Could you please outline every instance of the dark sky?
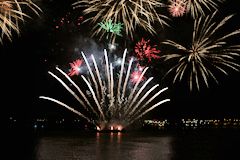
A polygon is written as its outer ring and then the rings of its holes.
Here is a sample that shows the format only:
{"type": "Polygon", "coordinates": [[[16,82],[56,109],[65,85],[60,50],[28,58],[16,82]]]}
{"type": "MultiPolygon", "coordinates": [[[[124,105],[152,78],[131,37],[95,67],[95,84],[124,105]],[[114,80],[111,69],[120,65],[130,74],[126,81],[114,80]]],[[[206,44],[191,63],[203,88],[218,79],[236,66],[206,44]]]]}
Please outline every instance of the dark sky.
{"type": "MultiPolygon", "coordinates": [[[[1,47],[0,45],[2,74],[1,79],[2,103],[1,107],[3,116],[15,116],[24,119],[40,116],[71,116],[72,114],[65,110],[50,102],[38,99],[38,96],[42,95],[58,97],[62,100],[67,97],[66,91],[51,77],[47,73],[48,70],[53,70],[56,65],[65,66],[77,57],[74,50],[77,48],[86,52],[90,52],[97,49],[99,51],[103,50],[104,43],[100,42],[95,39],[89,38],[89,27],[85,25],[79,26],[76,25],[76,18],[82,15],[76,11],[71,11],[71,1],[65,0],[38,0],[36,4],[39,4],[43,11],[40,18],[33,15],[33,19],[29,19],[21,27],[21,36],[14,35],[13,42],[5,41],[1,47]],[[57,30],[55,25],[59,24],[61,18],[67,15],[70,24],[66,23],[57,30]]],[[[167,81],[162,83],[170,88],[167,93],[172,102],[163,105],[152,114],[155,117],[162,117],[201,116],[205,117],[236,116],[240,116],[239,107],[240,76],[239,72],[229,72],[229,76],[220,75],[220,85],[213,84],[209,89],[204,88],[198,92],[190,93],[188,89],[181,85],[173,85],[167,81]]],[[[143,37],[159,39],[170,38],[178,40],[186,40],[188,32],[191,27],[192,21],[185,17],[174,20],[174,28],[162,31],[159,35],[151,37],[146,33],[137,33],[135,37],[143,37]]],[[[239,17],[240,18],[239,4],[238,0],[228,0],[225,4],[220,7],[221,15],[227,15],[237,13],[229,25],[229,31],[240,27],[239,17]]],[[[159,80],[162,73],[166,72],[163,64],[152,64],[152,73],[160,73],[155,75],[159,80]]],[[[128,44],[129,47],[134,44],[128,44]]]]}

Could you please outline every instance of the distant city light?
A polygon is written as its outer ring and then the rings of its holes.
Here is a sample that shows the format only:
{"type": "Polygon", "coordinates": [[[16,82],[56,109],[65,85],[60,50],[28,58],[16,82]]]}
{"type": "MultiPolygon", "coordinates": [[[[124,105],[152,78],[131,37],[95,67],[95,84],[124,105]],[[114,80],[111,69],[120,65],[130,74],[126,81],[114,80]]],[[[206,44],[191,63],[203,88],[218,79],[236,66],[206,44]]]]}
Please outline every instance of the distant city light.
{"type": "MultiPolygon", "coordinates": [[[[169,127],[172,128],[190,129],[209,128],[240,128],[240,119],[236,118],[231,118],[213,119],[209,119],[185,118],[181,118],[183,119],[172,121],[167,120],[169,119],[157,120],[144,120],[143,123],[143,127],[149,127],[159,129],[165,129],[169,127]]],[[[78,119],[74,119],[71,121],[67,121],[63,118],[58,120],[51,120],[47,118],[36,118],[32,123],[32,127],[35,129],[40,128],[38,129],[48,128],[53,125],[53,128],[55,123],[55,127],[60,127],[71,124],[71,123],[76,125],[78,126],[82,126],[82,121],[78,119]]],[[[124,127],[118,124],[111,124],[113,125],[109,126],[109,130],[114,131],[122,131],[124,127]]],[[[16,124],[17,119],[15,119],[12,117],[8,117],[9,121],[9,125],[12,127],[16,126],[17,122],[16,124]]],[[[92,128],[98,131],[101,131],[101,128],[97,125],[96,128],[92,128]]],[[[89,125],[87,128],[85,124],[85,129],[89,129],[89,125]]]]}

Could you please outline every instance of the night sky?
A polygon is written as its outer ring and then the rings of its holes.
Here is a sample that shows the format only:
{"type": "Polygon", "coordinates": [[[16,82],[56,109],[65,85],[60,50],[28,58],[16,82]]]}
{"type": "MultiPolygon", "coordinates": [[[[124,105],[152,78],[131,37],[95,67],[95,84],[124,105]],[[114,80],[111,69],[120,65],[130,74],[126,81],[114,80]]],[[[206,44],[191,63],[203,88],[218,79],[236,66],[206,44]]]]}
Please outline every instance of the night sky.
{"type": "MultiPolygon", "coordinates": [[[[91,27],[85,24],[77,26],[77,18],[81,16],[80,10],[72,11],[71,6],[72,1],[68,0],[37,0],[36,3],[42,8],[43,12],[40,17],[32,15],[33,19],[27,19],[25,23],[21,26],[21,32],[20,36],[14,35],[12,42],[5,40],[3,45],[0,46],[1,60],[1,96],[2,94],[1,114],[5,117],[13,116],[25,120],[37,117],[43,117],[47,116],[52,117],[70,117],[76,115],[51,102],[39,99],[40,95],[55,97],[59,99],[68,101],[72,98],[63,87],[46,72],[50,70],[53,71],[56,64],[64,69],[69,66],[68,64],[80,56],[75,52],[78,50],[88,53],[95,51],[102,53],[105,43],[99,42],[97,38],[90,38],[89,29],[91,27]],[[69,24],[66,20],[63,25],[59,25],[62,17],[67,17],[69,24]]],[[[168,86],[169,88],[165,96],[170,98],[171,102],[160,106],[157,110],[150,114],[153,118],[170,117],[168,118],[191,117],[212,117],[235,116],[240,117],[239,106],[240,76],[239,72],[230,71],[228,77],[223,74],[219,75],[219,85],[211,84],[210,88],[203,88],[198,92],[189,92],[189,88],[180,83],[173,85],[168,78],[163,83],[161,80],[162,75],[167,72],[167,64],[163,64],[159,62],[155,62],[151,64],[151,72],[156,78],[156,82],[161,83],[162,86],[168,86]]],[[[174,18],[172,24],[172,28],[159,29],[158,35],[152,36],[145,32],[138,31],[135,35],[137,40],[142,37],[149,38],[158,43],[168,38],[177,41],[184,41],[191,35],[192,21],[189,17],[184,17],[180,18],[174,18]]],[[[221,16],[226,16],[233,13],[236,14],[228,25],[229,32],[240,27],[240,21],[239,0],[229,0],[220,7],[221,16]]],[[[124,44],[120,44],[116,54],[121,54],[125,48],[124,44]]],[[[129,51],[133,47],[134,43],[128,42],[129,51]]]]}

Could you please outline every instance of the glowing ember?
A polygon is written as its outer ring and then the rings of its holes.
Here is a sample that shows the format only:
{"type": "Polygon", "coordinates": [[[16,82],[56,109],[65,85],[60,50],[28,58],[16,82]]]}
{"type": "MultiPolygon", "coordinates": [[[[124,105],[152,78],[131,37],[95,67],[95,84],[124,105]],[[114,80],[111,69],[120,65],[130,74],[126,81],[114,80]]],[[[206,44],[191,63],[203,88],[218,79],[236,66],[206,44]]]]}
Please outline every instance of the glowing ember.
{"type": "Polygon", "coordinates": [[[69,26],[70,27],[74,26],[75,27],[79,30],[80,30],[80,26],[82,23],[84,19],[83,16],[79,16],[76,18],[75,19],[73,13],[69,12],[67,12],[64,16],[59,19],[53,21],[55,22],[55,27],[57,30],[62,29],[65,27],[69,26]]]}

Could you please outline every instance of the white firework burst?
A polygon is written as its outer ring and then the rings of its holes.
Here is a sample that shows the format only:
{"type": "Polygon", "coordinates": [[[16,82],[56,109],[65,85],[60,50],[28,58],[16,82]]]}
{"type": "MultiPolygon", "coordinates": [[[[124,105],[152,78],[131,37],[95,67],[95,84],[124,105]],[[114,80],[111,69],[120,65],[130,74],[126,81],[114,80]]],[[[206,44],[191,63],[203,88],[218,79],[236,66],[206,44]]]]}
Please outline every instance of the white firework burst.
{"type": "Polygon", "coordinates": [[[200,89],[199,81],[203,80],[204,84],[208,87],[209,83],[208,84],[209,79],[213,79],[217,83],[219,82],[214,74],[213,70],[222,72],[227,75],[227,69],[232,69],[238,71],[240,66],[235,59],[239,56],[240,49],[240,45],[232,45],[228,43],[228,39],[240,34],[240,28],[230,33],[219,36],[219,34],[221,35],[220,29],[224,26],[227,21],[232,18],[233,15],[227,16],[219,22],[215,22],[214,18],[217,12],[214,13],[205,17],[201,17],[195,20],[192,40],[190,48],[185,47],[178,43],[171,40],[168,40],[162,43],[172,46],[179,51],[175,51],[177,53],[164,55],[165,60],[176,59],[178,63],[168,71],[166,75],[167,75],[171,72],[175,72],[173,83],[177,80],[183,80],[183,76],[186,75],[188,76],[188,81],[190,90],[192,90],[194,83],[199,91],[199,87],[200,89]]]}
{"type": "Polygon", "coordinates": [[[90,76],[86,78],[83,74],[81,77],[85,83],[90,93],[91,97],[86,96],[81,88],[64,72],[60,68],[56,67],[56,68],[72,85],[78,92],[77,93],[72,89],[61,79],[51,72],[48,73],[51,75],[64,86],[67,91],[73,95],[75,99],[79,102],[82,108],[83,112],[81,112],[56,99],[44,96],[40,96],[40,98],[52,101],[64,107],[77,114],[89,122],[94,124],[99,130],[110,129],[119,130],[124,128],[143,116],[160,105],[166,102],[170,101],[170,99],[165,99],[160,101],[159,95],[167,89],[167,87],[159,90],[159,84],[151,85],[150,86],[150,82],[154,79],[151,77],[144,82],[141,82],[142,78],[145,74],[149,68],[144,69],[135,84],[131,84],[130,77],[133,64],[133,58],[131,58],[126,69],[125,67],[127,50],[125,50],[122,59],[119,73],[115,72],[113,68],[113,63],[109,63],[109,59],[106,50],[104,50],[104,58],[105,62],[103,72],[101,72],[101,68],[99,68],[93,55],[91,55],[92,64],[91,65],[82,51],[82,56],[88,69],[90,76]],[[158,101],[154,103],[154,102],[158,96],[158,101]]]}

